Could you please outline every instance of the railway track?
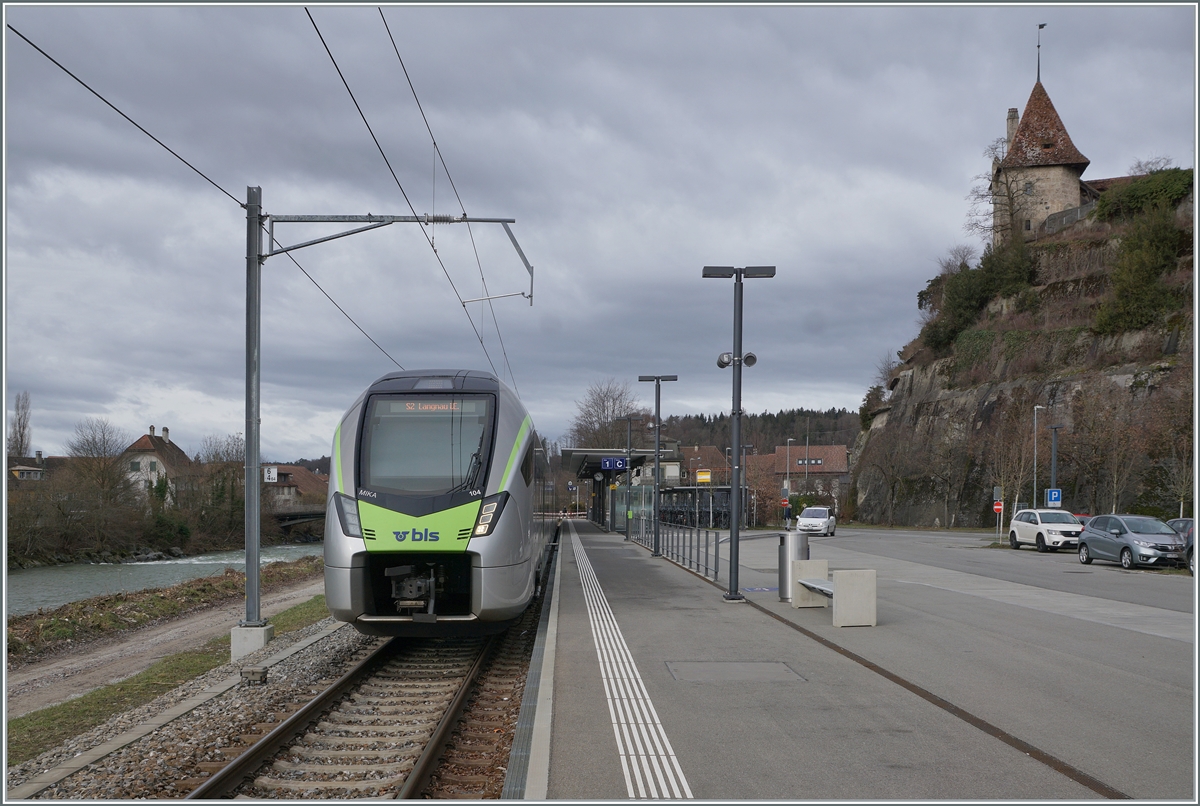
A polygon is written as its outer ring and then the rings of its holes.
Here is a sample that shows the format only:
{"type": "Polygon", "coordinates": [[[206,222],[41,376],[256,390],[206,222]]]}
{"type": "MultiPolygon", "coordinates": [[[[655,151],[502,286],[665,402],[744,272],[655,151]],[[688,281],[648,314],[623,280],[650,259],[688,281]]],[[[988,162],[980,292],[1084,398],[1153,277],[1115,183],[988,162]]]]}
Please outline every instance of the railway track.
{"type": "Polygon", "coordinates": [[[241,797],[257,799],[434,798],[499,798],[502,789],[540,610],[540,600],[507,632],[487,639],[394,639],[366,655],[339,679],[292,714],[279,714],[280,721],[257,726],[266,733],[227,762],[208,765],[213,774],[187,796],[190,800],[241,797]]]}
{"type": "Polygon", "coordinates": [[[190,800],[242,796],[260,799],[375,797],[412,797],[423,787],[495,638],[390,641],[365,658],[330,687],[287,718],[189,794],[190,800]]]}

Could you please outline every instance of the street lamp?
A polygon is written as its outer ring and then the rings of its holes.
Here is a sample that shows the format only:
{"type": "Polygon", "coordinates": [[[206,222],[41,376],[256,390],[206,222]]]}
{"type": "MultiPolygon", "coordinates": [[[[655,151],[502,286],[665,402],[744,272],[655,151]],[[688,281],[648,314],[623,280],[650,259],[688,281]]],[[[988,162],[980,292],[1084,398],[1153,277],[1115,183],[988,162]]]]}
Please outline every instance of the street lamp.
{"type": "Polygon", "coordinates": [[[678,375],[640,375],[638,381],[643,382],[653,381],[655,385],[655,468],[653,514],[654,520],[654,539],[652,556],[657,557],[661,556],[660,545],[659,507],[660,487],[660,444],[661,422],[660,412],[661,406],[661,382],[678,381],[678,375]]]}
{"type": "Polygon", "coordinates": [[[733,352],[720,354],[717,362],[719,367],[733,366],[732,390],[731,434],[734,463],[730,490],[739,489],[739,495],[731,495],[730,578],[729,592],[723,597],[729,601],[745,600],[738,587],[738,535],[740,512],[740,458],[741,366],[753,366],[757,360],[753,353],[742,354],[742,340],[743,278],[768,278],[776,276],[776,266],[753,266],[741,268],[716,266],[704,266],[702,272],[702,278],[731,278],[735,279],[734,298],[734,317],[733,352]]]}
{"type": "Polygon", "coordinates": [[[1035,405],[1033,411],[1034,440],[1033,451],[1033,495],[1032,506],[1036,509],[1039,507],[1037,495],[1037,446],[1038,442],[1037,417],[1037,410],[1047,408],[1042,405],[1035,405]]]}
{"type": "Polygon", "coordinates": [[[643,422],[644,418],[631,416],[618,417],[614,420],[623,420],[627,421],[627,440],[626,483],[626,493],[625,502],[626,508],[625,541],[630,540],[631,500],[631,477],[632,473],[631,464],[631,441],[632,421],[643,422]]]}

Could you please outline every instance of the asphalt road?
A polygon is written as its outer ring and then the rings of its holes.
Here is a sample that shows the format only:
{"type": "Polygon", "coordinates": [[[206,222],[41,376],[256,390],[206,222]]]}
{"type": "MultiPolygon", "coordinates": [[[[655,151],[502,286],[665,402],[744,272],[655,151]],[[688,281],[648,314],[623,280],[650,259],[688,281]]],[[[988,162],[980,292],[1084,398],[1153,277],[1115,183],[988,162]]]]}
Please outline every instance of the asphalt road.
{"type": "Polygon", "coordinates": [[[1117,564],[1097,559],[1088,566],[1080,564],[1074,549],[1040,554],[1030,546],[1014,551],[1009,548],[984,548],[996,537],[975,533],[856,529],[840,527],[833,537],[812,538],[812,542],[846,549],[1053,590],[1188,613],[1195,613],[1196,581],[1185,572],[1170,573],[1145,569],[1126,571],[1117,564]]]}

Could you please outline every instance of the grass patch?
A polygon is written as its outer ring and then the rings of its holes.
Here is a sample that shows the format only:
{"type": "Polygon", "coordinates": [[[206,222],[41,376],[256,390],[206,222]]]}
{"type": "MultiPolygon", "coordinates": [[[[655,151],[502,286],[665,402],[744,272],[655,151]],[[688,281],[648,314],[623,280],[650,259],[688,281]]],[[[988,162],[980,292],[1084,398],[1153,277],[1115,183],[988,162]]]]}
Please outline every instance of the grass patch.
{"type": "MultiPolygon", "coordinates": [[[[11,617],[7,623],[7,645],[9,658],[23,660],[53,651],[69,643],[85,642],[109,634],[137,628],[164,618],[171,618],[245,596],[245,574],[227,568],[223,574],[190,580],[169,588],[106,595],[67,604],[50,611],[11,617]]],[[[319,577],[323,572],[323,557],[313,556],[290,562],[267,563],[261,569],[261,590],[265,592],[307,579],[319,577]]]]}
{"type": "MultiPolygon", "coordinates": [[[[160,695],[228,662],[230,657],[230,637],[226,635],[211,640],[199,649],[163,658],[144,671],[118,683],[94,690],[80,697],[7,721],[7,765],[11,767],[30,759],[106,721],[114,715],[148,703],[160,695]]],[[[318,622],[328,616],[323,594],[271,617],[277,635],[297,630],[318,622]]]]}

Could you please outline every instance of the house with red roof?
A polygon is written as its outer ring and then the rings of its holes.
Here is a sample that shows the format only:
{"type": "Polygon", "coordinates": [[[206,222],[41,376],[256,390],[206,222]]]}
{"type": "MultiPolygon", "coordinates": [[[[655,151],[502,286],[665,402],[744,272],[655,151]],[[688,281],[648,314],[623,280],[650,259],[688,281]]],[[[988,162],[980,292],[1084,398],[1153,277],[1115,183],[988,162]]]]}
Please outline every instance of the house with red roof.
{"type": "Polygon", "coordinates": [[[170,440],[169,429],[164,426],[161,436],[156,434],[154,425],[150,425],[147,434],[141,436],[124,451],[121,458],[125,465],[126,476],[135,489],[148,493],[164,477],[168,484],[168,495],[174,498],[182,480],[193,473],[193,462],[181,448],[170,440]]]}

